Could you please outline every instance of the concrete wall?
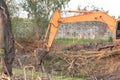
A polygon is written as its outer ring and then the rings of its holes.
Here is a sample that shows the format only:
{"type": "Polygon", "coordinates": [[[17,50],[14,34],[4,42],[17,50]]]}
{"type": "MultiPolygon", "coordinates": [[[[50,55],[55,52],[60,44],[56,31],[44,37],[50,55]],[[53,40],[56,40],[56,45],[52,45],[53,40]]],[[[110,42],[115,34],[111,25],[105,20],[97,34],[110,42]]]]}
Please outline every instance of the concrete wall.
{"type": "Polygon", "coordinates": [[[107,30],[106,24],[98,22],[80,22],[76,23],[68,23],[62,24],[60,25],[57,33],[56,38],[85,38],[83,39],[89,38],[93,39],[98,38],[99,39],[103,38],[107,38],[113,35],[112,34],[108,29],[107,30]]]}

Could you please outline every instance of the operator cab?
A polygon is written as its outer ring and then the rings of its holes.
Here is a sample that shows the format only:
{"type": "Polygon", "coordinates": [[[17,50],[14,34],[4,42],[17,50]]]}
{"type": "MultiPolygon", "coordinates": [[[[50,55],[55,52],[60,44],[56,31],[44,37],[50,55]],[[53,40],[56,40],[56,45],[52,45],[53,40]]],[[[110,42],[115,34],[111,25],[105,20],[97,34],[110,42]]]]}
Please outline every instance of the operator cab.
{"type": "Polygon", "coordinates": [[[117,21],[116,33],[116,39],[120,39],[120,21],[117,21]]]}

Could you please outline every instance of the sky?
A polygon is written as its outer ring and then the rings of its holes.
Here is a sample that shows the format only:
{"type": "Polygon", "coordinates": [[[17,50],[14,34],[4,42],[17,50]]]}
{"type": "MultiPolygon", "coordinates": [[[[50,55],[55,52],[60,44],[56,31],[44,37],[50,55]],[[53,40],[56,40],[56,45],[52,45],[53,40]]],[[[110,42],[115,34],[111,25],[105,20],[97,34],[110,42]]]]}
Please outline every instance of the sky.
{"type": "Polygon", "coordinates": [[[110,11],[109,12],[108,14],[112,16],[116,16],[116,17],[120,16],[120,0],[71,0],[68,4],[69,8],[66,9],[73,10],[77,10],[78,5],[79,6],[84,7],[88,5],[90,5],[90,6],[94,5],[95,7],[102,8],[106,11],[110,11]]]}
{"type": "MultiPolygon", "coordinates": [[[[68,8],[67,6],[66,10],[77,10],[78,6],[81,6],[82,8],[88,5],[90,6],[94,5],[94,6],[99,8],[103,8],[103,10],[108,11],[110,12],[108,14],[112,16],[115,16],[117,18],[119,15],[120,17],[120,8],[119,10],[120,6],[120,0],[70,0],[69,4],[68,2],[68,8]]],[[[23,11],[22,10],[20,16],[24,17],[27,16],[27,13],[23,11]]]]}

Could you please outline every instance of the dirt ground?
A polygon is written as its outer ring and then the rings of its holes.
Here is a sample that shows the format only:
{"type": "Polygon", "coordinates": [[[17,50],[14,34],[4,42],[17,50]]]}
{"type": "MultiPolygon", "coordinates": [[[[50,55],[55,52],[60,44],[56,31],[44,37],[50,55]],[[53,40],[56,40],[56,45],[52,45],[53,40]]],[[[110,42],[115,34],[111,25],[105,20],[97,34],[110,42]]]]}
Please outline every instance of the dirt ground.
{"type": "MultiPolygon", "coordinates": [[[[79,77],[83,77],[87,80],[120,80],[119,74],[120,70],[120,61],[119,63],[120,57],[120,45],[119,47],[118,43],[97,43],[81,44],[65,45],[67,44],[54,43],[51,49],[51,50],[47,56],[46,56],[44,64],[44,67],[47,73],[51,74],[52,71],[59,75],[61,72],[66,76],[79,77]],[[113,46],[114,45],[116,46],[113,46]]],[[[22,48],[16,45],[16,57],[14,63],[14,67],[19,68],[23,66],[32,65],[35,67],[36,71],[38,70],[38,67],[35,53],[34,51],[35,49],[40,47],[40,46],[39,42],[25,42],[20,44],[24,47],[22,48]],[[20,63],[19,61],[20,59],[20,63]]]]}

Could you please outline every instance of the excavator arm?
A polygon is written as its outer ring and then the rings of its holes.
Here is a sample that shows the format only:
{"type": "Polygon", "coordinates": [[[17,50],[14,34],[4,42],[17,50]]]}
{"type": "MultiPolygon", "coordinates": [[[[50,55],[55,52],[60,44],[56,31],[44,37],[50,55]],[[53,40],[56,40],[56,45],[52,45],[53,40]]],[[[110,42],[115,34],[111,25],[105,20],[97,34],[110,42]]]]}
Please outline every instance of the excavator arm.
{"type": "Polygon", "coordinates": [[[106,24],[108,26],[106,26],[112,33],[113,31],[114,37],[114,39],[118,40],[117,39],[116,35],[118,35],[119,40],[120,38],[120,21],[113,18],[107,14],[103,12],[89,11],[69,11],[67,12],[74,13],[78,13],[78,15],[67,17],[61,17],[60,14],[61,12],[58,10],[56,10],[53,14],[49,22],[47,30],[45,35],[44,40],[43,48],[37,49],[36,50],[36,51],[38,55],[38,64],[41,64],[44,58],[48,53],[55,37],[57,31],[60,24],[62,23],[77,22],[86,22],[91,21],[89,22],[94,21],[101,22],[106,24]]]}
{"type": "Polygon", "coordinates": [[[75,16],[65,17],[61,18],[60,15],[60,11],[58,10],[56,10],[53,14],[51,18],[46,32],[45,37],[46,44],[45,45],[48,52],[52,44],[54,39],[59,26],[59,24],[63,23],[76,22],[83,22],[92,21],[96,21],[100,22],[105,23],[107,24],[107,28],[111,31],[114,32],[114,29],[117,29],[115,28],[116,26],[116,20],[107,14],[103,12],[88,11],[68,11],[71,13],[76,13],[80,14],[75,16]]]}

